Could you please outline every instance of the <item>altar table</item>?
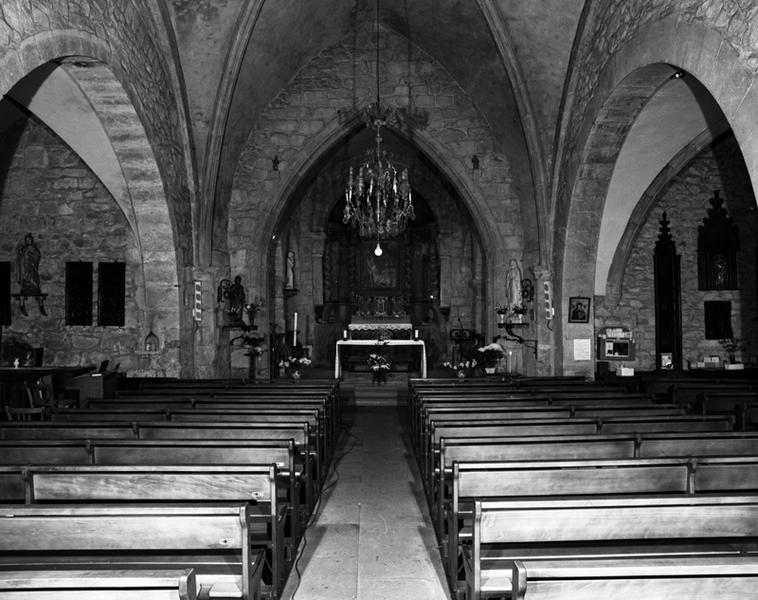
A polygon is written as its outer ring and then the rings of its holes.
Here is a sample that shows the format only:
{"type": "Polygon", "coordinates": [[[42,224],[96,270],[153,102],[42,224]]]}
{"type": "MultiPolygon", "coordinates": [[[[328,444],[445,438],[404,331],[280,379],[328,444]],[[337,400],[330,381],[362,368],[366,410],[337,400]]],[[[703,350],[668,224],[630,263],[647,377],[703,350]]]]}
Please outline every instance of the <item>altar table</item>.
{"type": "Polygon", "coordinates": [[[341,346],[375,346],[379,345],[390,346],[415,346],[420,348],[421,354],[421,378],[427,378],[427,369],[425,344],[423,340],[403,339],[378,340],[356,339],[350,339],[348,340],[339,340],[336,342],[335,355],[335,379],[340,379],[342,373],[340,353],[341,346]]]}

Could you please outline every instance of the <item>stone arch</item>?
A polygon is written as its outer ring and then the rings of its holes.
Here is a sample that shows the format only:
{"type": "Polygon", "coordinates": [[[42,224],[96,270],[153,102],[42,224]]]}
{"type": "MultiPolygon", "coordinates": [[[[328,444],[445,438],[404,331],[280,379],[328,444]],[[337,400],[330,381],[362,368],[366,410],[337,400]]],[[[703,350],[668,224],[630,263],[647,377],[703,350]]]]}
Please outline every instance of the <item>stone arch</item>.
{"type": "MultiPolygon", "coordinates": [[[[160,331],[164,347],[163,359],[169,367],[162,372],[179,375],[180,363],[176,341],[179,337],[180,313],[179,297],[174,284],[181,276],[177,267],[177,254],[172,217],[162,178],[152,145],[135,107],[123,86],[108,65],[114,59],[107,42],[87,33],[73,30],[53,31],[28,36],[18,46],[16,52],[7,52],[0,57],[0,93],[4,94],[28,74],[51,60],[60,62],[88,99],[110,141],[120,166],[126,186],[126,196],[114,197],[132,230],[139,255],[139,268],[146,291],[135,294],[135,302],[145,313],[144,334],[152,328],[160,331]],[[76,70],[65,65],[65,59],[72,56],[81,57],[93,65],[88,68],[97,80],[77,75],[76,70]]],[[[136,339],[136,350],[142,349],[142,339],[136,339]]]]}
{"type": "MultiPolygon", "coordinates": [[[[579,290],[593,289],[600,218],[615,158],[623,142],[623,136],[644,104],[659,84],[680,68],[691,74],[704,85],[723,112],[743,151],[747,168],[752,181],[758,181],[758,155],[750,141],[758,125],[757,105],[758,95],[751,85],[753,76],[746,63],[717,31],[669,17],[646,25],[616,53],[601,72],[595,91],[597,102],[588,107],[578,136],[581,159],[570,166],[572,170],[568,175],[573,184],[569,195],[562,199],[568,204],[556,214],[565,214],[565,236],[557,248],[557,298],[565,305],[565,299],[579,290]],[[638,107],[627,110],[627,118],[614,129],[602,131],[609,124],[602,120],[624,95],[624,84],[635,80],[643,86],[637,95],[638,107]]],[[[563,345],[556,358],[559,368],[575,370],[589,367],[575,364],[569,358],[569,338],[594,336],[592,323],[582,327],[560,323],[563,345]]]]}
{"type": "MultiPolygon", "coordinates": [[[[268,245],[289,202],[294,196],[301,179],[328,151],[358,125],[355,108],[373,100],[373,73],[362,72],[357,83],[351,65],[353,60],[361,64],[362,56],[352,58],[340,48],[328,50],[308,64],[262,115],[258,131],[252,133],[239,159],[228,207],[218,207],[215,219],[229,223],[227,233],[231,271],[247,273],[258,290],[266,290],[268,245]],[[329,73],[329,90],[314,89],[310,82],[322,79],[329,51],[340,59],[329,73]],[[355,88],[371,92],[367,98],[355,98],[355,88]],[[271,168],[274,155],[279,158],[278,171],[271,168]]],[[[452,185],[457,189],[477,228],[485,256],[487,287],[483,304],[494,306],[497,302],[497,272],[503,272],[510,258],[522,258],[524,253],[522,198],[515,193],[509,157],[499,153],[489,127],[469,98],[444,69],[424,54],[418,61],[412,87],[414,107],[423,106],[429,115],[426,127],[406,134],[406,138],[447,176],[452,185]],[[471,154],[483,157],[480,171],[471,171],[471,154]],[[434,106],[435,95],[444,95],[445,105],[434,106]]],[[[403,66],[394,70],[405,73],[406,39],[389,32],[385,55],[389,55],[387,71],[392,71],[395,62],[403,66]]],[[[407,88],[395,85],[389,92],[384,84],[381,95],[382,101],[401,108],[408,103],[407,88]]],[[[485,333],[494,334],[494,315],[484,315],[485,333]]]]}
{"type": "Polygon", "coordinates": [[[618,303],[621,297],[623,280],[626,266],[636,238],[641,228],[647,220],[662,189],[693,159],[717,138],[728,130],[728,124],[723,120],[715,126],[705,130],[686,146],[668,163],[661,170],[645,191],[636,205],[614,254],[608,277],[606,296],[606,305],[614,305],[618,303]]]}

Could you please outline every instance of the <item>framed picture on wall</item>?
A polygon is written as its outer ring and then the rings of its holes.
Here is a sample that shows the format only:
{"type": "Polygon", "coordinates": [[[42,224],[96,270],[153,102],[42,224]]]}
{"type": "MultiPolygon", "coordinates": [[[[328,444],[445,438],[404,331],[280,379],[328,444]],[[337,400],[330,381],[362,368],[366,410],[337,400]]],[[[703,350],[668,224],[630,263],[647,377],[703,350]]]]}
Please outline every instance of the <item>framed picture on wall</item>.
{"type": "Polygon", "coordinates": [[[589,323],[590,301],[590,297],[569,297],[568,320],[569,323],[589,323]]]}

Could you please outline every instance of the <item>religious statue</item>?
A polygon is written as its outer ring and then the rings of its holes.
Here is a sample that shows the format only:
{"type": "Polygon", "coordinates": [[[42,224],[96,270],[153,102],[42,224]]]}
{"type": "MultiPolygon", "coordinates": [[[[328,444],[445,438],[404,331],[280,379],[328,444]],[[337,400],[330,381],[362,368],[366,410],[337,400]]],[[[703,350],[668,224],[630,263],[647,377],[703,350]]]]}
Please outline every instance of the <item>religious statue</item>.
{"type": "Polygon", "coordinates": [[[285,289],[291,290],[295,288],[294,281],[295,259],[295,254],[293,250],[289,250],[287,254],[286,260],[285,275],[285,289]]]}
{"type": "Polygon", "coordinates": [[[243,312],[246,300],[244,287],[241,282],[241,276],[237,275],[234,280],[229,289],[229,312],[231,316],[231,325],[239,325],[243,323],[243,312]]]}
{"type": "Polygon", "coordinates": [[[509,313],[513,313],[514,309],[521,308],[523,299],[522,296],[522,281],[521,272],[515,259],[511,259],[506,275],[505,287],[506,289],[506,305],[509,313]]]}
{"type": "Polygon", "coordinates": [[[35,243],[31,233],[27,233],[23,242],[18,245],[17,250],[16,265],[17,269],[18,281],[21,287],[21,294],[40,294],[39,264],[41,257],[41,253],[35,243]]]}

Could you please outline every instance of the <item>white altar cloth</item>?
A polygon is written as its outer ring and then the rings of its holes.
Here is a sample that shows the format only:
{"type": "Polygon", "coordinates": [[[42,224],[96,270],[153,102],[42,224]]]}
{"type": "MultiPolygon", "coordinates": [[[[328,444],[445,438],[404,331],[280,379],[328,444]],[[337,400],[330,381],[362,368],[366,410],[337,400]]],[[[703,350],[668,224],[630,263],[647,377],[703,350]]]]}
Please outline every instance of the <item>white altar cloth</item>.
{"type": "Polygon", "coordinates": [[[335,368],[334,373],[335,379],[340,379],[342,373],[340,351],[341,347],[346,346],[375,346],[379,345],[394,346],[416,346],[420,348],[421,352],[421,378],[427,378],[427,368],[425,344],[423,340],[401,339],[381,340],[367,340],[359,339],[357,340],[339,340],[336,342],[335,355],[335,368]]]}

